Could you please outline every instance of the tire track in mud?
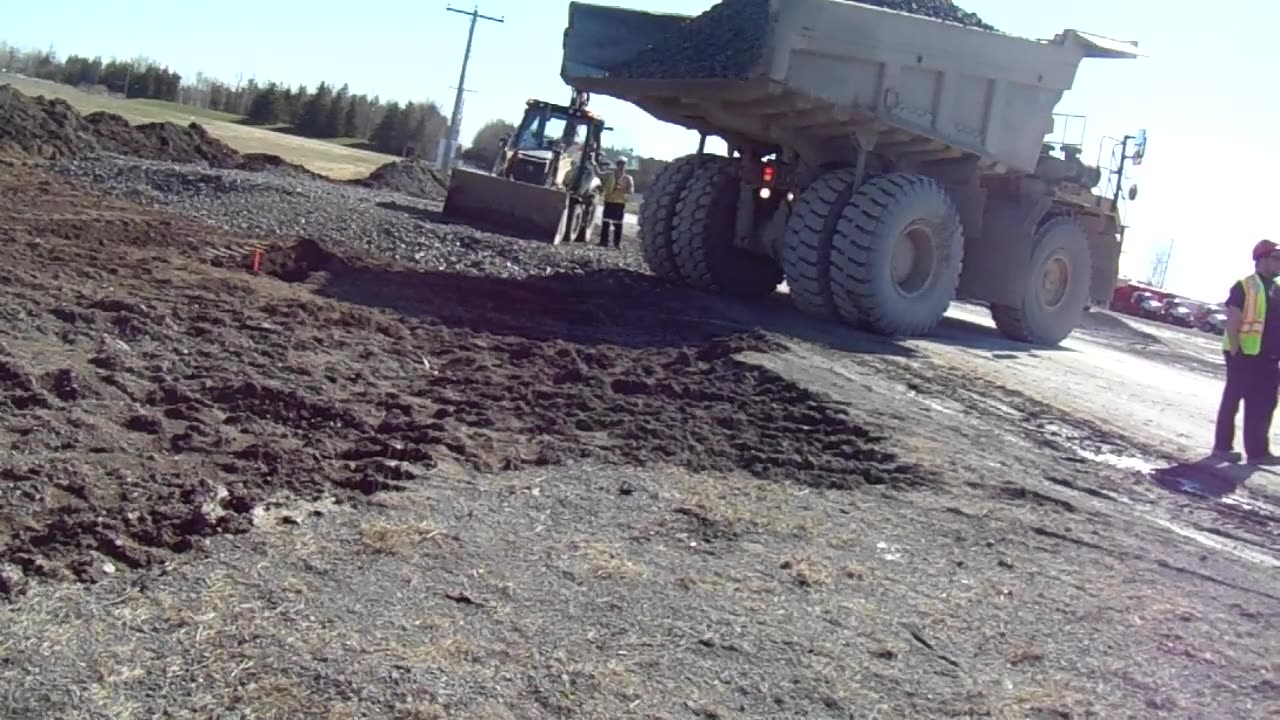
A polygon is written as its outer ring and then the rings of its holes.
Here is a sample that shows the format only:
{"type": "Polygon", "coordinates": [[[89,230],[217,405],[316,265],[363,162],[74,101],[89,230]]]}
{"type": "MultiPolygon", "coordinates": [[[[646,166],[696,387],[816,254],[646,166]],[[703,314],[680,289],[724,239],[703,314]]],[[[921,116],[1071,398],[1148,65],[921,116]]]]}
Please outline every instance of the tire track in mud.
{"type": "Polygon", "coordinates": [[[908,366],[889,360],[883,364],[884,372],[918,395],[942,398],[971,411],[1007,417],[1010,435],[1023,438],[1048,451],[1062,462],[1106,468],[1095,477],[1107,481],[1102,487],[1088,486],[1066,473],[1041,472],[1043,479],[1055,486],[1109,503],[1128,516],[1150,520],[1184,537],[1252,562],[1280,567],[1274,554],[1280,547],[1280,517],[1271,507],[1226,496],[1243,483],[1229,472],[1195,463],[1182,463],[1147,442],[1105,428],[1085,418],[1075,417],[1024,393],[979,376],[962,373],[937,361],[913,358],[908,366]],[[1217,492],[1199,492],[1179,485],[1178,477],[1189,474],[1203,483],[1218,488],[1217,492]],[[1127,478],[1138,482],[1119,484],[1117,478],[1127,478]],[[1171,505],[1177,514],[1166,511],[1171,505]]]}
{"type": "Polygon", "coordinates": [[[649,315],[641,309],[663,305],[651,286],[620,283],[612,275],[556,275],[525,281],[417,269],[335,254],[310,240],[268,249],[258,279],[202,260],[211,245],[243,242],[116,201],[105,211],[97,196],[45,192],[12,209],[0,202],[0,238],[6,241],[11,282],[1,291],[7,322],[0,330],[0,440],[13,450],[0,463],[0,595],[17,594],[31,576],[92,581],[125,568],[147,568],[196,547],[203,537],[248,532],[271,503],[332,497],[358,505],[369,495],[412,488],[458,466],[483,474],[581,460],[632,466],[675,465],[697,472],[745,472],[767,479],[852,491],[864,486],[927,487],[934,477],[886,448],[884,435],[779,375],[734,358],[739,352],[773,353],[779,345],[761,333],[729,333],[649,315]],[[113,222],[95,222],[106,211],[113,222]]]}

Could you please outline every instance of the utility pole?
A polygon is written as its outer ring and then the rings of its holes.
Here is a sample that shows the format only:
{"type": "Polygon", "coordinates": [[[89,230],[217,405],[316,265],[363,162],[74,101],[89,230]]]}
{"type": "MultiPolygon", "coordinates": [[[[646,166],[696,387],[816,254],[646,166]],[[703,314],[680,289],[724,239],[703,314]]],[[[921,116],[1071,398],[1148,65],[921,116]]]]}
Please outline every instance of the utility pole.
{"type": "Polygon", "coordinates": [[[471,12],[456,9],[450,6],[446,10],[471,17],[471,20],[459,80],[456,87],[456,94],[448,134],[448,141],[443,154],[441,168],[447,170],[451,168],[459,139],[466,75],[476,27],[478,20],[482,19],[499,23],[505,23],[504,17],[494,17],[483,15],[478,11],[478,6],[474,6],[471,12]]]}
{"type": "MultiPolygon", "coordinates": [[[[1145,155],[1147,136],[1145,130],[1140,130],[1137,135],[1125,135],[1120,141],[1119,167],[1110,171],[1115,178],[1114,194],[1112,198],[1113,210],[1118,209],[1122,193],[1125,167],[1126,161],[1132,161],[1133,165],[1141,165],[1145,155]],[[1135,142],[1134,152],[1130,155],[1129,146],[1131,141],[1135,142]]],[[[1120,251],[1123,252],[1124,235],[1125,225],[1119,228],[1120,251]]],[[[1103,139],[1116,139],[1107,137],[1103,139]]],[[[1135,196],[1130,195],[1130,200],[1135,196]]]]}
{"type": "MultiPolygon", "coordinates": [[[[456,151],[457,140],[451,141],[450,133],[447,132],[445,137],[441,137],[438,142],[437,152],[435,158],[437,164],[445,168],[446,148],[451,147],[456,151]]],[[[460,117],[462,113],[459,106],[455,106],[455,116],[460,117]]],[[[476,92],[465,88],[463,92],[470,94],[476,92]]],[[[454,86],[450,86],[450,89],[459,90],[454,86]]],[[[451,156],[448,161],[452,162],[451,156]]]]}
{"type": "Polygon", "coordinates": [[[1174,246],[1174,240],[1170,240],[1167,247],[1157,252],[1152,264],[1149,281],[1153,286],[1164,289],[1164,287],[1174,246]]]}

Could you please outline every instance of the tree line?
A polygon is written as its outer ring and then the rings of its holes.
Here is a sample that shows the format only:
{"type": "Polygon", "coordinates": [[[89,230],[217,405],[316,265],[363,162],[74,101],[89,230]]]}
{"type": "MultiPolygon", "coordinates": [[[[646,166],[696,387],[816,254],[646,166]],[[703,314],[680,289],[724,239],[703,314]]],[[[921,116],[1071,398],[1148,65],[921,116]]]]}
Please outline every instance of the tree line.
{"type": "Polygon", "coordinates": [[[327,82],[321,82],[313,92],[304,86],[293,88],[272,83],[259,88],[251,81],[252,87],[247,89],[248,101],[244,113],[246,122],[258,125],[289,125],[294,133],[306,137],[323,139],[352,138],[367,140],[372,148],[380,152],[401,155],[411,148],[420,155],[434,157],[440,140],[447,135],[448,122],[435,102],[410,102],[403,105],[395,101],[384,103],[378,98],[352,94],[346,83],[336,89],[327,82]]]}
{"type": "MultiPolygon", "coordinates": [[[[448,121],[438,104],[431,100],[403,103],[352,92],[348,85],[322,82],[312,90],[305,85],[291,86],[273,82],[260,83],[254,78],[237,78],[233,84],[198,72],[188,81],[167,66],[141,55],[130,60],[91,58],[73,54],[62,58],[53,50],[24,49],[0,41],[0,69],[85,89],[101,88],[123,97],[162,100],[238,116],[247,124],[285,129],[300,136],[321,139],[351,138],[364,141],[371,150],[399,156],[412,151],[425,158],[435,158],[440,141],[448,135],[448,121]]],[[[492,120],[479,130],[461,157],[486,169],[492,165],[500,136],[514,131],[514,124],[505,120],[492,120]]],[[[636,157],[637,167],[632,172],[638,192],[643,193],[666,162],[636,157]]],[[[606,158],[617,157],[618,150],[605,148],[606,158]]]]}
{"type": "Polygon", "coordinates": [[[85,89],[104,88],[109,93],[133,99],[157,99],[239,116],[245,123],[266,126],[287,126],[290,132],[305,137],[321,139],[349,138],[366,141],[371,150],[402,156],[411,150],[424,157],[434,158],[441,139],[447,136],[448,122],[437,103],[429,100],[416,102],[384,102],[378,97],[352,93],[348,86],[322,82],[313,91],[304,85],[293,87],[273,82],[261,84],[254,78],[238,78],[234,84],[199,73],[185,83],[181,75],[158,62],[142,56],[129,60],[90,58],[72,54],[62,58],[53,50],[29,50],[0,42],[0,69],[85,89]]]}
{"type": "Polygon", "coordinates": [[[178,99],[182,76],[167,67],[142,56],[125,62],[114,58],[105,61],[100,57],[91,58],[72,54],[61,60],[52,50],[40,51],[24,50],[0,42],[0,68],[41,79],[79,87],[90,86],[103,86],[110,92],[129,98],[153,99],[171,101],[178,99]]]}

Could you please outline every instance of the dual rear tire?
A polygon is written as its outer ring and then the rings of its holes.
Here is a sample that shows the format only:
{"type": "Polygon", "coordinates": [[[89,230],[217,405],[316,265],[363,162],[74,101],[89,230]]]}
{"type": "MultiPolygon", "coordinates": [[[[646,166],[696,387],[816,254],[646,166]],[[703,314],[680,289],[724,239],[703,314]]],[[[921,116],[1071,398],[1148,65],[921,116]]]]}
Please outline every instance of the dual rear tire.
{"type": "MultiPolygon", "coordinates": [[[[888,336],[919,336],[933,333],[955,298],[963,267],[964,237],[959,210],[939,182],[921,175],[898,172],[872,177],[855,188],[856,175],[849,169],[832,170],[820,176],[796,197],[781,246],[781,268],[773,260],[739,249],[734,242],[735,209],[741,187],[734,160],[722,156],[692,155],[673,161],[656,179],[640,212],[639,233],[642,251],[651,271],[663,279],[690,287],[743,297],[769,296],[785,278],[796,307],[815,315],[835,319],[888,336]]],[[[1031,257],[1012,296],[1022,300],[991,307],[998,330],[1013,340],[1050,346],[1061,342],[1081,320],[1088,297],[1089,253],[1087,234],[1076,220],[1063,216],[1044,222],[1033,240],[1031,257]]]]}
{"type": "Polygon", "coordinates": [[[1062,342],[1083,321],[1089,302],[1092,262],[1087,232],[1078,220],[1068,215],[1060,215],[1042,222],[1033,238],[1031,259],[1016,297],[1018,301],[1012,304],[993,304],[990,309],[996,326],[1006,337],[1033,345],[1053,346],[1062,342]]]}
{"type": "Polygon", "coordinates": [[[854,190],[854,174],[848,170],[834,170],[818,178],[798,197],[783,246],[783,265],[794,300],[800,309],[824,317],[835,317],[886,336],[928,335],[943,317],[955,295],[961,271],[964,242],[958,210],[937,181],[918,175],[895,173],[873,177],[854,190]]]}
{"type": "Polygon", "coordinates": [[[651,271],[664,279],[699,289],[743,297],[763,297],[773,292],[783,280],[782,270],[769,258],[755,255],[738,248],[734,243],[735,215],[740,185],[734,161],[723,156],[695,155],[677,159],[657,177],[639,215],[639,235],[642,252],[651,271]]]}

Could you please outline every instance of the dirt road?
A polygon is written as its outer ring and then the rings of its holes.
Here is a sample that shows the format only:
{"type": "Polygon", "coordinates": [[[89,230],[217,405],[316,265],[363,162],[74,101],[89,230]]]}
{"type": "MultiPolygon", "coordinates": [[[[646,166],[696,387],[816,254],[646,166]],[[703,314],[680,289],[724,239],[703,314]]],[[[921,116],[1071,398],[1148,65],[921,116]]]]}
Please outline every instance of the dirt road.
{"type": "Polygon", "coordinates": [[[1272,476],[1177,464],[1203,445],[1217,390],[1210,361],[1101,315],[1063,350],[1041,351],[1004,342],[961,307],[936,339],[895,343],[801,316],[782,297],[752,306],[671,288],[640,272],[635,249],[546,248],[443,222],[436,202],[270,168],[255,172],[82,157],[50,165],[7,161],[0,172],[0,229],[8,278],[0,294],[0,529],[0,716],[116,719],[159,716],[298,718],[577,717],[1265,717],[1276,710],[1277,489],[1272,476]],[[258,274],[246,270],[253,247],[266,248],[258,274]]]}
{"type": "Polygon", "coordinates": [[[1053,400],[1054,404],[1071,414],[1092,419],[1126,435],[1137,437],[1171,457],[1203,456],[1209,446],[1221,391],[1221,357],[1212,350],[1213,340],[1186,341],[1158,339],[1155,345],[1138,335],[1150,331],[1140,323],[1131,324],[1135,341],[1126,339],[1119,325],[1132,322],[1119,316],[1095,317],[1091,325],[1068,340],[1059,350],[1027,351],[981,330],[993,327],[983,309],[960,307],[951,316],[974,327],[952,327],[941,333],[941,342],[923,343],[917,346],[973,374],[998,376],[1030,393],[1053,400]]]}

